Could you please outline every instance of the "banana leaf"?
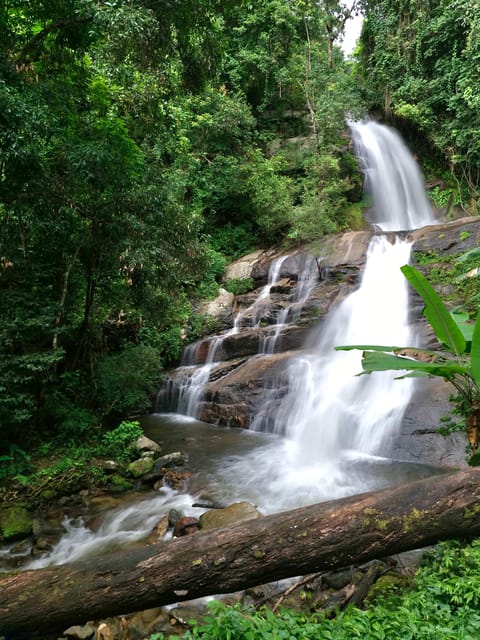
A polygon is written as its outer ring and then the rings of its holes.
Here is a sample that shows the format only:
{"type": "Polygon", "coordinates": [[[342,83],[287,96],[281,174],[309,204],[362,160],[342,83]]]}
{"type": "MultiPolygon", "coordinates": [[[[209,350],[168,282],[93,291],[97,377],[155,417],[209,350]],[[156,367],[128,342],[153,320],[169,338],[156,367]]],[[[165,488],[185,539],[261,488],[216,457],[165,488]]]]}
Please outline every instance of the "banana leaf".
{"type": "Polygon", "coordinates": [[[335,346],[335,350],[340,351],[360,350],[362,351],[366,350],[370,351],[393,352],[399,351],[403,348],[399,347],[391,346],[367,345],[343,345],[339,346],[335,346]]]}
{"type": "Polygon", "coordinates": [[[430,362],[434,361],[437,364],[444,364],[446,359],[448,360],[450,356],[446,357],[442,352],[429,350],[416,347],[403,347],[391,346],[369,345],[340,345],[333,348],[338,351],[347,351],[354,350],[382,352],[389,353],[393,353],[398,356],[430,362]]]}
{"type": "Polygon", "coordinates": [[[464,312],[452,312],[452,315],[466,342],[469,343],[472,341],[472,337],[474,328],[474,324],[470,320],[470,318],[468,314],[464,312]]]}
{"type": "Polygon", "coordinates": [[[454,354],[458,356],[464,353],[466,349],[466,341],[450,312],[433,287],[419,271],[410,265],[404,265],[401,269],[403,273],[410,283],[416,290],[422,298],[425,304],[423,313],[429,322],[438,340],[442,343],[454,354]]]}
{"type": "Polygon", "coordinates": [[[362,365],[364,373],[370,373],[378,371],[398,370],[413,371],[417,371],[429,375],[450,379],[457,375],[470,374],[469,368],[461,364],[454,362],[445,362],[441,363],[429,362],[425,362],[377,351],[364,351],[362,358],[362,365]]]}
{"type": "Polygon", "coordinates": [[[473,333],[471,342],[470,355],[470,361],[471,375],[476,385],[480,388],[480,313],[478,313],[476,321],[474,326],[473,333]]]}

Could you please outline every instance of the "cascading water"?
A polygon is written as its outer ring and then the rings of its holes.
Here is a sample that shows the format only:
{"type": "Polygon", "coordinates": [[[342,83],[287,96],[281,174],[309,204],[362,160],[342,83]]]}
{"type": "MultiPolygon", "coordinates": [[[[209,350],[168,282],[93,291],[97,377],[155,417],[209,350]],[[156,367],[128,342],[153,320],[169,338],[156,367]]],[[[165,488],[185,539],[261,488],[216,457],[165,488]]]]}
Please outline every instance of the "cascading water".
{"type": "Polygon", "coordinates": [[[423,179],[414,158],[397,132],[393,129],[373,121],[366,121],[358,123],[349,122],[354,141],[356,152],[365,175],[365,191],[371,194],[373,206],[369,221],[378,226],[382,232],[410,230],[433,224],[435,221],[431,207],[425,193],[423,179]]]}
{"type": "MultiPolygon", "coordinates": [[[[334,352],[335,345],[373,344],[410,345],[415,341],[408,324],[408,286],[399,268],[409,260],[410,244],[396,236],[392,241],[384,236],[374,236],[368,248],[366,265],[360,287],[332,312],[310,352],[294,360],[289,369],[289,391],[277,413],[274,431],[284,433],[292,440],[288,458],[293,467],[312,465],[334,475],[341,482],[339,467],[343,456],[348,453],[385,455],[389,449],[384,446],[395,436],[411,395],[413,380],[396,383],[394,373],[356,377],[361,368],[358,352],[334,352]]],[[[413,158],[397,133],[388,127],[370,121],[350,124],[356,148],[364,169],[367,189],[371,190],[373,199],[373,218],[377,227],[389,232],[414,229],[434,222],[433,213],[426,197],[420,172],[413,158]]]]}
{"type": "MultiPolygon", "coordinates": [[[[251,500],[265,514],[377,488],[404,480],[411,472],[414,477],[431,472],[388,459],[389,442],[395,437],[411,393],[411,381],[396,382],[388,373],[357,377],[361,369],[359,352],[336,352],[333,347],[344,344],[414,344],[408,323],[408,299],[406,282],[399,268],[409,260],[410,244],[403,239],[375,235],[369,245],[366,265],[360,286],[336,308],[301,355],[293,360],[288,370],[289,388],[269,423],[277,435],[233,429],[213,433],[214,427],[177,416],[162,417],[162,433],[179,440],[175,445],[191,454],[193,475],[188,494],[175,494],[167,489],[156,496],[110,514],[95,534],[81,525],[66,524],[67,534],[47,556],[34,561],[34,568],[104,552],[111,540],[116,545],[143,538],[151,528],[156,512],[160,515],[177,506],[186,514],[198,515],[198,511],[188,506],[205,493],[215,501],[251,500]]],[[[367,187],[373,195],[372,223],[384,231],[402,231],[435,223],[434,217],[425,195],[418,166],[395,131],[374,122],[350,124],[358,154],[364,169],[367,187]]],[[[244,321],[259,323],[262,316],[261,309],[280,273],[281,263],[274,263],[268,282],[254,308],[241,312],[229,333],[237,331],[244,321]]],[[[202,374],[207,378],[225,336],[212,339],[202,374]]],[[[288,313],[295,313],[295,304],[303,304],[303,292],[292,299],[291,310],[276,318],[279,325],[286,321],[288,313]]],[[[306,278],[305,288],[313,286],[315,269],[310,265],[311,280],[306,278]]],[[[265,341],[260,351],[271,349],[265,341]]],[[[201,391],[192,402],[198,402],[201,391]]]]}
{"type": "MultiPolygon", "coordinates": [[[[172,404],[176,413],[197,418],[206,386],[209,381],[212,370],[222,361],[224,341],[244,329],[258,329],[265,316],[270,310],[270,296],[272,289],[281,277],[282,264],[289,258],[288,254],[274,259],[270,265],[267,282],[251,305],[247,306],[236,313],[230,330],[209,340],[203,366],[198,366],[199,351],[205,348],[206,342],[202,340],[186,347],[183,355],[181,368],[184,374],[182,379],[179,375],[175,382],[167,381],[157,397],[157,407],[172,409],[172,404]]],[[[299,274],[298,281],[292,292],[289,303],[279,311],[271,330],[264,329],[264,333],[259,340],[258,355],[275,353],[281,331],[287,321],[292,321],[300,312],[311,291],[318,279],[318,267],[314,258],[310,257],[299,274]]]]}
{"type": "Polygon", "coordinates": [[[290,298],[289,303],[278,314],[276,318],[275,329],[273,334],[265,336],[260,342],[259,354],[275,354],[278,343],[279,337],[283,328],[289,323],[297,318],[309,296],[318,281],[319,271],[317,261],[310,255],[300,273],[297,284],[290,298]]]}

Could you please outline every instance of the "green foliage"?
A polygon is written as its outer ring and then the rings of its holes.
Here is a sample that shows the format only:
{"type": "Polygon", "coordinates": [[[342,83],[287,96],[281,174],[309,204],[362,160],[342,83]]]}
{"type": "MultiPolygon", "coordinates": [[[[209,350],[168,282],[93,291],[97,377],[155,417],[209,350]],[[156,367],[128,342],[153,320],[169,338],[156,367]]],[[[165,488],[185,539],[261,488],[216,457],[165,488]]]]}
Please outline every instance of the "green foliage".
{"type": "Polygon", "coordinates": [[[138,421],[122,421],[116,428],[106,433],[102,436],[99,451],[101,455],[112,458],[115,460],[128,460],[131,453],[130,447],[137,439],[143,435],[143,432],[138,421]]]}
{"type": "MultiPolygon", "coordinates": [[[[192,622],[192,628],[180,637],[186,640],[245,640],[263,638],[294,640],[349,640],[356,638],[379,640],[394,638],[401,640],[449,640],[458,638],[473,640],[477,637],[480,626],[480,616],[478,609],[480,594],[480,542],[476,540],[467,545],[454,541],[438,545],[427,557],[415,576],[412,585],[386,590],[379,594],[366,610],[351,607],[330,618],[320,614],[297,613],[284,609],[275,614],[266,608],[256,611],[240,605],[226,606],[218,602],[209,603],[209,613],[201,623],[192,622]]],[[[162,634],[154,634],[149,640],[162,640],[162,634]]]]}
{"type": "Polygon", "coordinates": [[[234,260],[253,251],[258,241],[254,231],[254,226],[253,221],[247,221],[234,225],[229,222],[221,226],[210,229],[210,243],[214,248],[225,256],[229,260],[234,260]]]}
{"type": "Polygon", "coordinates": [[[23,476],[30,469],[30,456],[15,444],[10,444],[8,451],[5,455],[0,455],[0,486],[4,483],[7,478],[17,476],[23,476]]]}
{"type": "Polygon", "coordinates": [[[8,455],[10,443],[26,450],[44,440],[73,445],[95,437],[104,422],[148,407],[149,396],[160,378],[161,369],[176,361],[186,340],[199,331],[199,320],[192,318],[192,302],[216,294],[225,262],[261,246],[282,242],[290,231],[296,239],[346,225],[343,203],[355,201],[354,166],[344,142],[344,109],[356,110],[349,68],[332,48],[339,33],[341,5],[291,4],[278,0],[263,0],[258,3],[187,0],[159,5],[120,0],[105,3],[33,1],[21,6],[14,2],[0,8],[0,380],[0,454],[8,455]],[[302,157],[288,164],[270,142],[294,132],[315,140],[302,157]],[[315,199],[321,200],[320,223],[315,225],[315,199]],[[311,60],[309,82],[305,81],[307,49],[311,60]],[[307,35],[304,12],[313,15],[307,35]]]}
{"type": "Polygon", "coordinates": [[[107,416],[113,410],[121,414],[125,414],[138,409],[147,409],[149,405],[149,394],[154,390],[160,379],[160,364],[159,353],[155,348],[140,344],[141,345],[130,345],[120,352],[106,356],[98,363],[96,376],[99,399],[99,403],[107,416]]]}
{"type": "Polygon", "coordinates": [[[225,280],[223,283],[224,288],[231,293],[235,295],[241,295],[253,290],[255,285],[253,278],[248,277],[246,278],[234,278],[225,280]]]}

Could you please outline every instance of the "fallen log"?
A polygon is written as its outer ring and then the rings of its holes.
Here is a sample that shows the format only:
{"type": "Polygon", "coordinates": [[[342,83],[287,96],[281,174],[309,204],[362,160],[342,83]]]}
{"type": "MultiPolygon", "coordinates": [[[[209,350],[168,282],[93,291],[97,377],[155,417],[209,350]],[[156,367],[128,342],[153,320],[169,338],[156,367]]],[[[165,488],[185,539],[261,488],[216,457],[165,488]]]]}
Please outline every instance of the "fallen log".
{"type": "Polygon", "coordinates": [[[472,469],[428,478],[403,485],[310,506],[249,521],[85,562],[9,574],[0,579],[0,635],[18,638],[22,632],[31,632],[25,637],[34,638],[33,631],[51,632],[64,629],[70,625],[113,615],[119,615],[208,595],[232,592],[275,580],[351,565],[431,544],[443,539],[480,535],[480,470],[472,469]]]}

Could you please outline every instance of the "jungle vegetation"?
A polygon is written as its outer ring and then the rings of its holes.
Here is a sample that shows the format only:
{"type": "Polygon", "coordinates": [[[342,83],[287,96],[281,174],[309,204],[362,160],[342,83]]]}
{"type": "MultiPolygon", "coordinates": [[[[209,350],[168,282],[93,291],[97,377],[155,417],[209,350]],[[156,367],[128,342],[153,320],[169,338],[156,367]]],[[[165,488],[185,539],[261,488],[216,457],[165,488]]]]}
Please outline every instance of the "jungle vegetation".
{"type": "Polygon", "coordinates": [[[176,361],[184,344],[202,332],[202,318],[194,313],[197,299],[214,296],[226,262],[256,247],[307,242],[321,235],[358,226],[362,179],[349,143],[345,118],[375,113],[399,127],[416,144],[428,178],[437,177],[431,194],[438,206],[457,205],[469,214],[478,212],[480,92],[476,78],[480,53],[479,18],[475,0],[363,0],[352,7],[365,15],[362,35],[354,56],[345,59],[339,46],[349,8],[339,0],[258,0],[192,0],[158,3],[141,0],[9,0],[0,5],[0,453],[3,478],[28,466],[28,452],[47,443],[77,444],[101,438],[105,430],[146,410],[164,369],[176,361]]]}

